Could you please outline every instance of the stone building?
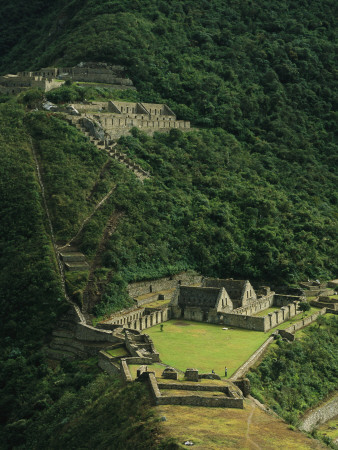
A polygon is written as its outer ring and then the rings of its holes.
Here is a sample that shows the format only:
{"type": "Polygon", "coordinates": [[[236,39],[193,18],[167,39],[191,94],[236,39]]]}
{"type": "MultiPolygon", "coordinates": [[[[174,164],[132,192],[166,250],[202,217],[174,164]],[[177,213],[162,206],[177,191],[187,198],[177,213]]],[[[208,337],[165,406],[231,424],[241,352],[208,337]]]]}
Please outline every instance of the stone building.
{"type": "Polygon", "coordinates": [[[74,67],[67,67],[62,68],[50,67],[42,68],[35,71],[25,71],[15,74],[8,74],[0,77],[0,92],[7,94],[17,94],[30,88],[38,88],[45,92],[60,86],[67,80],[95,83],[120,89],[134,89],[132,80],[126,77],[124,66],[116,66],[103,63],[81,63],[74,67]]]}
{"type": "Polygon", "coordinates": [[[13,74],[8,74],[0,77],[0,93],[9,95],[13,94],[15,95],[19,93],[28,89],[36,88],[40,89],[45,92],[50,90],[61,86],[65,82],[61,81],[57,81],[55,78],[55,73],[58,69],[47,68],[41,70],[37,72],[20,72],[15,75],[13,74]]]}
{"type": "Polygon", "coordinates": [[[190,121],[177,120],[175,113],[165,104],[155,104],[151,103],[110,101],[108,102],[97,102],[90,104],[74,104],[73,106],[88,119],[97,121],[110,139],[115,140],[122,136],[128,135],[131,128],[135,127],[150,135],[157,131],[160,132],[170,132],[171,129],[179,129],[182,131],[190,131],[190,121]]]}
{"type": "Polygon", "coordinates": [[[82,62],[73,67],[68,67],[60,68],[58,75],[61,79],[67,80],[68,79],[79,82],[86,82],[102,84],[115,85],[125,87],[133,88],[133,82],[126,75],[125,68],[122,66],[109,64],[101,62],[82,62]]]}
{"type": "Polygon", "coordinates": [[[233,310],[233,304],[226,290],[222,287],[200,287],[180,286],[170,305],[173,317],[189,320],[201,321],[205,322],[218,323],[222,314],[233,310]]]}
{"type": "Polygon", "coordinates": [[[233,308],[235,309],[247,306],[252,302],[256,300],[257,296],[252,286],[248,280],[219,279],[210,278],[206,278],[203,285],[206,287],[224,287],[231,299],[233,304],[233,308]]]}

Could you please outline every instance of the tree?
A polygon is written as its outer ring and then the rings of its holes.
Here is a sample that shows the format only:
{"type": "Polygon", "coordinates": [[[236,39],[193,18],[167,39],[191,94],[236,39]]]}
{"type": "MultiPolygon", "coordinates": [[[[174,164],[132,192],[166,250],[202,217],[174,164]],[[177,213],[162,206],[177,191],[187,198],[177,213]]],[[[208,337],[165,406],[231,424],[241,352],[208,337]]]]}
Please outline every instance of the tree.
{"type": "Polygon", "coordinates": [[[310,310],[310,305],[307,301],[303,301],[298,304],[298,310],[303,312],[303,316],[301,317],[304,317],[305,313],[305,312],[310,310]]]}

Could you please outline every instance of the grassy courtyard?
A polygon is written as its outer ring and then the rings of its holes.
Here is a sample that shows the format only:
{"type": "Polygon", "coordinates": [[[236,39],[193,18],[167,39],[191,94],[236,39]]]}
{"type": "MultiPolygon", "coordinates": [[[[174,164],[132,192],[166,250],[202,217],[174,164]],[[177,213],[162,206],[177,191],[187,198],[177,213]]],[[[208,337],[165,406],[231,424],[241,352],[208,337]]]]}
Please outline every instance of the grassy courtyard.
{"type": "Polygon", "coordinates": [[[144,331],[152,338],[156,349],[160,354],[161,361],[165,364],[172,366],[183,371],[187,368],[195,368],[202,372],[209,372],[213,371],[224,378],[224,367],[228,368],[228,378],[254,353],[277,328],[284,329],[296,322],[316,312],[317,308],[312,308],[304,314],[301,313],[289,320],[277,326],[266,333],[242,329],[230,328],[223,330],[223,325],[219,325],[183,320],[171,320],[163,324],[163,332],[160,331],[160,324],[144,331]]]}
{"type": "Polygon", "coordinates": [[[223,326],[189,321],[171,320],[164,323],[164,328],[162,333],[159,325],[148,329],[145,331],[153,340],[156,349],[160,354],[161,362],[167,364],[183,371],[187,368],[195,368],[202,372],[211,372],[213,369],[219,376],[224,376],[224,367],[228,367],[228,377],[253,354],[268,337],[268,335],[261,332],[239,329],[232,329],[222,330],[223,326]]]}

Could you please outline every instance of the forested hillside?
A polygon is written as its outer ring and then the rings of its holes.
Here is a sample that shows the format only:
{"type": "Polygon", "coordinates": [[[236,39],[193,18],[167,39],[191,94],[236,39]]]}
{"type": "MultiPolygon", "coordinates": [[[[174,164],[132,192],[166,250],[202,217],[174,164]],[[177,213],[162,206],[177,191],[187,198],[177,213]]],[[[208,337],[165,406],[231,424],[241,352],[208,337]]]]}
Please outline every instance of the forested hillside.
{"type": "MultiPolygon", "coordinates": [[[[116,216],[116,230],[103,249],[95,278],[106,283],[101,303],[93,311],[101,315],[128,305],[125,286],[130,281],[161,276],[192,268],[206,275],[291,284],[307,277],[325,279],[337,276],[337,168],[338,158],[336,135],[337,113],[335,1],[331,0],[240,1],[203,0],[169,1],[102,0],[70,1],[14,0],[0,6],[0,74],[52,65],[74,65],[82,61],[104,61],[125,66],[138,91],[130,93],[68,86],[47,94],[55,102],[100,98],[128,98],[139,101],[166,102],[182,119],[190,120],[196,130],[186,135],[175,129],[169,134],[149,137],[134,129],[129,137],[121,138],[117,146],[152,174],[142,185],[129,171],[98,150],[59,115],[34,110],[36,93],[12,99],[0,97],[0,262],[0,326],[1,342],[0,397],[1,423],[0,440],[6,448],[42,448],[36,438],[42,432],[47,448],[72,447],[82,425],[96,417],[102,417],[102,433],[85,433],[93,447],[134,448],[138,435],[147,449],[155,447],[156,423],[143,406],[149,404],[140,386],[122,391],[120,385],[111,386],[98,372],[93,361],[62,365],[55,372],[48,367],[41,348],[47,341],[54,322],[65,307],[49,229],[38,182],[33,150],[41,167],[46,196],[57,243],[65,243],[74,236],[97,202],[113,188],[113,194],[82,230],[76,243],[90,263],[95,258],[108,222],[116,216]],[[100,405],[109,402],[127,407],[107,417],[100,405]],[[125,426],[132,399],[136,410],[128,430],[125,426]]],[[[72,298],[82,305],[87,276],[68,276],[67,287],[72,298]]],[[[261,376],[278,371],[273,361],[261,376]]],[[[263,378],[255,375],[258,390],[263,378]]]]}

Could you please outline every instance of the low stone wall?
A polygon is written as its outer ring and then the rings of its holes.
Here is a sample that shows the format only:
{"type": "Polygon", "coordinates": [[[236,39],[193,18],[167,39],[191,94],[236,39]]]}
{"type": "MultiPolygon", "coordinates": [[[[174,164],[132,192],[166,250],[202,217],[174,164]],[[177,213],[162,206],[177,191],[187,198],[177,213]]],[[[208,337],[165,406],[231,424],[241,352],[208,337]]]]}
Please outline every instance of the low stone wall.
{"type": "Polygon", "coordinates": [[[282,338],[286,339],[291,342],[295,340],[295,338],[294,334],[291,333],[285,330],[277,330],[279,334],[282,338]]]}
{"type": "Polygon", "coordinates": [[[307,413],[306,417],[302,419],[299,429],[306,432],[311,432],[315,428],[333,418],[338,415],[338,393],[332,400],[307,413]]]}
{"type": "Polygon", "coordinates": [[[271,313],[268,313],[268,315],[264,317],[265,321],[265,331],[267,331],[281,323],[282,323],[298,314],[299,314],[298,307],[298,301],[293,301],[295,302],[285,305],[287,306],[282,306],[282,308],[271,313]]]}
{"type": "Polygon", "coordinates": [[[234,313],[244,315],[252,315],[257,313],[272,306],[274,302],[274,292],[272,292],[267,295],[263,297],[261,297],[254,301],[250,302],[250,304],[244,307],[238,308],[233,311],[234,313]]]}
{"type": "Polygon", "coordinates": [[[204,397],[196,395],[190,396],[183,396],[161,397],[157,398],[157,405],[173,405],[190,406],[213,407],[219,407],[232,408],[243,409],[244,403],[242,398],[214,397],[204,397]]]}
{"type": "Polygon", "coordinates": [[[87,325],[83,323],[78,323],[76,328],[75,337],[80,340],[84,341],[101,342],[118,342],[121,340],[113,336],[111,331],[104,330],[100,329],[87,325]]]}
{"type": "Polygon", "coordinates": [[[185,384],[179,383],[164,383],[158,382],[158,387],[161,389],[185,390],[190,391],[203,391],[212,392],[216,391],[218,392],[222,392],[227,395],[231,395],[230,391],[228,386],[216,385],[206,385],[197,383],[191,384],[183,383],[185,384]]]}
{"type": "Polygon", "coordinates": [[[176,288],[180,284],[188,285],[202,283],[202,276],[196,273],[192,272],[182,272],[169,277],[165,277],[158,279],[138,282],[129,284],[128,287],[128,291],[129,295],[133,298],[149,293],[172,289],[176,288]]]}
{"type": "Polygon", "coordinates": [[[119,328],[121,328],[121,325],[116,324],[104,323],[98,323],[96,326],[97,329],[107,330],[109,331],[113,331],[119,328]]]}
{"type": "MultiPolygon", "coordinates": [[[[184,396],[162,396],[154,373],[150,372],[148,376],[150,389],[153,397],[157,405],[164,405],[168,404],[175,405],[200,406],[209,407],[221,407],[243,409],[244,405],[243,398],[239,395],[237,387],[228,388],[228,392],[231,397],[222,396],[208,397],[203,397],[198,395],[184,396]]],[[[175,387],[170,388],[171,384],[163,384],[163,389],[180,389],[185,390],[184,386],[178,384],[174,384],[175,387]]],[[[213,391],[221,391],[221,386],[211,386],[213,391]]],[[[196,386],[191,385],[196,391],[196,386]]],[[[209,389],[199,389],[202,390],[207,390],[209,389]]],[[[207,388],[207,386],[203,387],[207,388]]]]}
{"type": "Polygon", "coordinates": [[[131,329],[137,330],[141,331],[166,321],[171,318],[171,312],[169,307],[165,307],[160,309],[151,309],[145,310],[145,308],[138,309],[125,313],[121,312],[121,314],[115,315],[109,320],[109,323],[127,327],[131,329]]]}
{"type": "Polygon", "coordinates": [[[276,294],[275,293],[273,305],[280,307],[286,306],[294,302],[300,301],[303,300],[299,297],[301,296],[292,295],[276,294]]]}
{"type": "Polygon", "coordinates": [[[128,365],[134,365],[138,364],[143,365],[150,365],[153,363],[152,358],[148,357],[141,357],[131,356],[133,357],[128,357],[124,358],[128,365]]]}
{"type": "Polygon", "coordinates": [[[251,330],[266,332],[266,321],[267,317],[257,317],[232,313],[227,313],[223,315],[223,324],[226,325],[239,328],[243,328],[251,330]]]}
{"type": "Polygon", "coordinates": [[[152,395],[153,398],[156,404],[161,395],[156,378],[154,374],[155,373],[149,373],[148,377],[149,381],[150,388],[152,395]]]}
{"type": "Polygon", "coordinates": [[[338,302],[316,301],[312,301],[310,302],[311,306],[312,306],[320,308],[329,308],[334,311],[338,311],[338,302]]]}
{"type": "Polygon", "coordinates": [[[159,299],[159,295],[158,293],[154,293],[154,294],[150,296],[145,299],[140,299],[142,300],[136,299],[136,300],[139,307],[153,302],[158,300],[159,299]]]}
{"type": "Polygon", "coordinates": [[[121,371],[119,365],[115,362],[113,360],[114,358],[110,355],[104,351],[100,351],[98,355],[98,365],[99,367],[110,375],[116,375],[121,376],[121,371]]]}
{"type": "Polygon", "coordinates": [[[121,359],[120,362],[121,373],[123,380],[127,382],[131,382],[132,381],[132,377],[130,373],[130,372],[126,359],[124,358],[125,359],[121,359]]]}
{"type": "Polygon", "coordinates": [[[267,339],[255,353],[241,366],[240,366],[230,378],[229,380],[232,381],[238,380],[239,378],[243,378],[244,376],[249,370],[262,356],[267,349],[269,345],[273,342],[274,338],[273,336],[272,336],[267,339]]]}
{"type": "MultiPolygon", "coordinates": [[[[322,308],[322,309],[307,317],[293,324],[284,330],[284,331],[292,334],[306,326],[310,324],[317,319],[319,315],[323,315],[327,312],[326,308],[322,308]]],[[[276,330],[279,332],[280,334],[280,330],[276,330]]]]}

